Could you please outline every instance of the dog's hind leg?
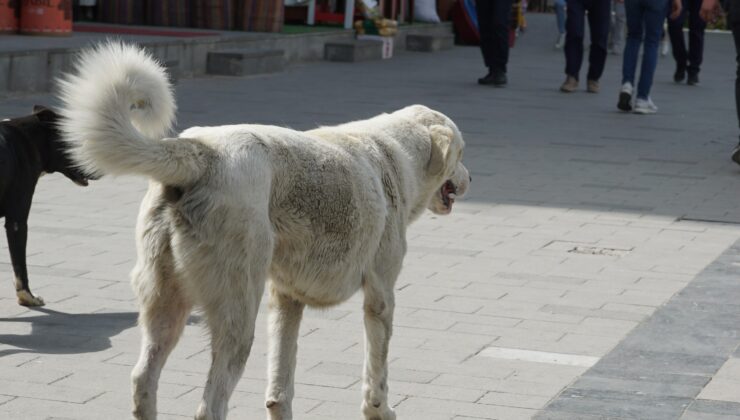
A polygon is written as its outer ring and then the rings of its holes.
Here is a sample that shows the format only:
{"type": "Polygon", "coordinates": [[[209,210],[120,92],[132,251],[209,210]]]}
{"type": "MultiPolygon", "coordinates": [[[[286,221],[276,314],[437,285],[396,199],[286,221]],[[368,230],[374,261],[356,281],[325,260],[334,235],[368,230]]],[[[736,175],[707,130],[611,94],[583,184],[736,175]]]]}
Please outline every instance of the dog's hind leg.
{"type": "Polygon", "coordinates": [[[191,310],[192,305],[185,296],[178,279],[172,271],[169,252],[162,252],[158,261],[140,261],[134,271],[133,283],[139,297],[140,305],[139,323],[142,334],[141,350],[139,359],[132,372],[133,399],[134,405],[133,415],[135,419],[148,420],[156,418],[156,396],[159,377],[167,358],[181,335],[191,310]]]}
{"type": "Polygon", "coordinates": [[[278,291],[270,286],[269,303],[270,310],[268,324],[269,343],[268,348],[268,382],[266,394],[266,404],[269,420],[292,420],[292,401],[294,393],[294,376],[296,364],[297,342],[302,314],[305,305],[278,291]]]}
{"type": "Polygon", "coordinates": [[[392,420],[396,418],[394,411],[388,405],[388,370],[387,363],[389,344],[392,332],[392,322],[395,303],[393,291],[397,270],[392,270],[396,272],[391,278],[379,276],[375,271],[366,272],[363,279],[364,303],[364,319],[366,338],[366,346],[363,381],[363,398],[362,411],[366,420],[392,420]]]}
{"type": "MultiPolygon", "coordinates": [[[[244,246],[225,239],[220,243],[224,250],[217,255],[202,259],[202,261],[212,261],[214,274],[211,280],[202,284],[199,292],[211,337],[211,349],[212,361],[202,400],[194,417],[198,420],[225,420],[227,413],[229,399],[243,371],[250,352],[254,337],[255,323],[266,280],[272,252],[272,239],[267,226],[261,234],[256,234],[259,223],[252,221],[245,235],[250,238],[244,246]],[[235,249],[239,249],[239,254],[234,254],[235,249]]],[[[230,236],[226,233],[222,238],[230,236]]]]}
{"type": "Polygon", "coordinates": [[[132,286],[138,298],[140,310],[139,321],[142,337],[140,357],[132,372],[133,407],[133,418],[141,420],[156,419],[156,398],[159,376],[167,358],[179,339],[193,306],[183,289],[182,279],[176,275],[171,243],[170,226],[167,215],[166,202],[160,185],[152,183],[143,202],[137,225],[137,263],[132,272],[132,286]]]}
{"type": "MultiPolygon", "coordinates": [[[[243,371],[253,343],[256,315],[263,288],[254,285],[240,288],[244,290],[223,290],[229,295],[224,295],[222,302],[215,302],[204,310],[211,333],[212,361],[202,400],[196,412],[195,420],[226,420],[229,399],[243,371]]],[[[246,283],[250,280],[240,279],[246,283]]]]}

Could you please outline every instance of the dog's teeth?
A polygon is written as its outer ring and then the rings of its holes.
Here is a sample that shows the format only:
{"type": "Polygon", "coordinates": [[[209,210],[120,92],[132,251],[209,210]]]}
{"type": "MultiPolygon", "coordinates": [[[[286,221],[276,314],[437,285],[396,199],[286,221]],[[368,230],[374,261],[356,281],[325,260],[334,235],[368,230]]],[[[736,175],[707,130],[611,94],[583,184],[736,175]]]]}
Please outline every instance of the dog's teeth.
{"type": "Polygon", "coordinates": [[[452,193],[448,194],[448,196],[450,199],[454,199],[456,198],[456,194],[455,193],[452,193]]]}

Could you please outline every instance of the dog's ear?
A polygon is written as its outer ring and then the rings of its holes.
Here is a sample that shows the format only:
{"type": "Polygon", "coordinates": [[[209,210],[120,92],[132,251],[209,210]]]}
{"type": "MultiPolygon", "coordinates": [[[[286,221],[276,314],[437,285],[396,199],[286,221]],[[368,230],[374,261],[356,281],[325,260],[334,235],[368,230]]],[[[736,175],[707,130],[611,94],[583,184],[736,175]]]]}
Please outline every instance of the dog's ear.
{"type": "Polygon", "coordinates": [[[429,127],[429,131],[431,142],[431,154],[428,166],[428,170],[430,174],[435,175],[443,173],[447,165],[450,146],[454,137],[454,133],[449,127],[442,125],[433,125],[429,127]]]}
{"type": "Polygon", "coordinates": [[[33,109],[33,113],[40,121],[45,122],[53,122],[57,120],[58,116],[55,112],[41,105],[34,105],[33,109]]]}

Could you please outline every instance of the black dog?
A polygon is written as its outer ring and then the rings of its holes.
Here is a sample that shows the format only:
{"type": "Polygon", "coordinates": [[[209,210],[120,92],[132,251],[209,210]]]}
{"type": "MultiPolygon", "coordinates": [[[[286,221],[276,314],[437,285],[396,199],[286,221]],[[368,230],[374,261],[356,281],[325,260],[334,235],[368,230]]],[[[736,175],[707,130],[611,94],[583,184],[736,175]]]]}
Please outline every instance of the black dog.
{"type": "Polygon", "coordinates": [[[89,177],[79,170],[68,156],[56,126],[58,115],[47,108],[35,105],[33,115],[0,122],[0,217],[5,217],[5,226],[11,259],[15,276],[15,284],[18,303],[25,306],[44,306],[44,300],[35,296],[30,292],[26,263],[27,223],[33,195],[38,179],[45,173],[60,172],[78,185],[87,186],[89,177]]]}

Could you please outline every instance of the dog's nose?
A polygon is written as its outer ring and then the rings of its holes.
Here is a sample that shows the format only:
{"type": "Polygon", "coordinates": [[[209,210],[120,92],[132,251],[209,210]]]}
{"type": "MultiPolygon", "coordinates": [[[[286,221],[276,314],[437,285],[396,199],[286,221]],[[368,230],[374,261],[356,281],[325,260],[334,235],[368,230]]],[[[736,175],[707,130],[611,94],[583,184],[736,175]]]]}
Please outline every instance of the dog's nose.
{"type": "Polygon", "coordinates": [[[472,175],[469,175],[469,182],[472,183],[472,175]]]}

